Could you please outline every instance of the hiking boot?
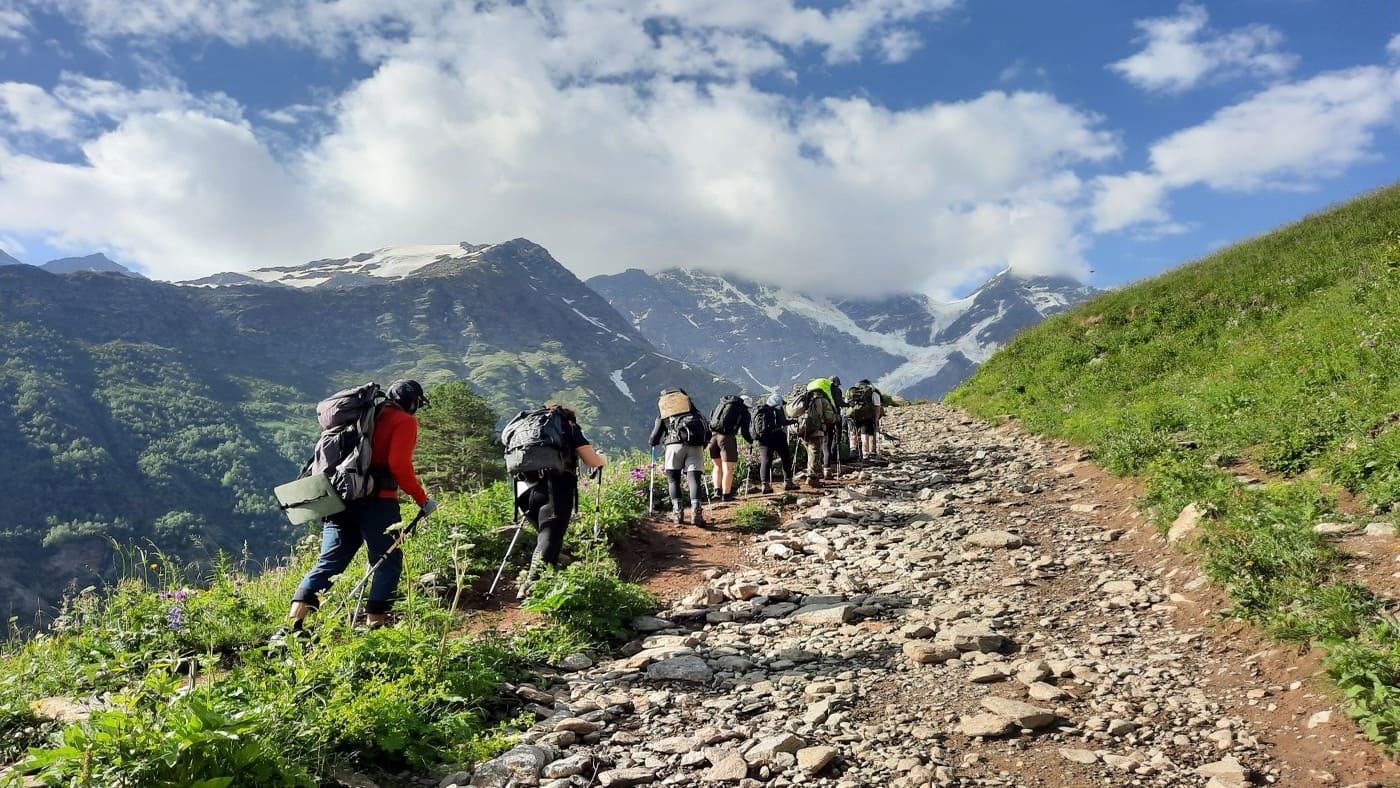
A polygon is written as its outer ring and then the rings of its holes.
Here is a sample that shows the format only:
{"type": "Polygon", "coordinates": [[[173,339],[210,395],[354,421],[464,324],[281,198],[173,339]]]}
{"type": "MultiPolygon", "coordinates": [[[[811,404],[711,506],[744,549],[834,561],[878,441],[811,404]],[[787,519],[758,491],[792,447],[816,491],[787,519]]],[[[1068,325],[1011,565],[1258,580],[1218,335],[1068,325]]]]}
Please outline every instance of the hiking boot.
{"type": "Polygon", "coordinates": [[[706,527],[708,524],[704,518],[702,510],[698,507],[697,507],[692,510],[692,521],[695,526],[706,527]]]}
{"type": "Polygon", "coordinates": [[[819,476],[814,476],[809,478],[807,483],[810,488],[815,489],[819,489],[824,486],[823,482],[819,476]]]}
{"type": "Polygon", "coordinates": [[[275,648],[283,648],[292,640],[304,640],[310,638],[310,632],[304,628],[302,620],[298,620],[291,625],[279,628],[269,639],[267,646],[275,648]]]}
{"type": "Polygon", "coordinates": [[[783,485],[783,491],[794,491],[799,489],[799,486],[794,482],[790,480],[786,480],[783,485]]]}
{"type": "Polygon", "coordinates": [[[731,502],[735,500],[737,496],[732,492],[720,494],[719,499],[722,502],[731,502]]]}
{"type": "Polygon", "coordinates": [[[680,524],[684,523],[683,510],[679,508],[674,508],[671,514],[671,520],[675,523],[680,524]]]}
{"type": "Polygon", "coordinates": [[[364,620],[365,626],[370,629],[377,629],[386,627],[392,625],[392,620],[389,613],[367,613],[364,620]]]}
{"type": "Polygon", "coordinates": [[[763,484],[761,488],[761,494],[769,494],[773,493],[773,487],[769,484],[763,484]]]}

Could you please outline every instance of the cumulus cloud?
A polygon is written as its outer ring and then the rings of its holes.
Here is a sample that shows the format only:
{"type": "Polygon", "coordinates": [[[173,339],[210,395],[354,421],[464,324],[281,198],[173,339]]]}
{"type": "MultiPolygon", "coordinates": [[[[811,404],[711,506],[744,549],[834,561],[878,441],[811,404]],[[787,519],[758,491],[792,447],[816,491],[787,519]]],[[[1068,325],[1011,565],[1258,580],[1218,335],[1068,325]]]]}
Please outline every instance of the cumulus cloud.
{"type": "Polygon", "coordinates": [[[5,82],[0,84],[0,118],[4,118],[13,132],[34,133],[56,139],[66,139],[74,135],[75,114],[41,87],[27,83],[5,82]]]}
{"type": "Polygon", "coordinates": [[[395,243],[502,240],[521,235],[542,242],[581,277],[636,266],[695,265],[850,293],[914,288],[953,289],[1008,264],[1020,272],[1086,274],[1078,207],[1086,192],[1074,168],[1116,156],[1120,144],[1097,117],[1038,92],[990,92],[974,99],[894,110],[863,98],[795,99],[759,88],[748,76],[786,71],[796,50],[814,51],[827,61],[908,56],[903,24],[947,7],[950,0],[867,0],[821,11],[785,1],[667,0],[513,4],[402,3],[391,35],[371,25],[396,4],[306,3],[287,29],[249,22],[249,14],[281,20],[281,3],[175,3],[170,14],[111,11],[122,2],[53,1],[89,28],[133,35],[285,36],[313,45],[324,30],[351,31],[356,52],[377,67],[328,103],[322,133],[287,150],[272,142],[301,109],[253,113],[259,129],[228,96],[192,95],[178,84],[132,89],[73,75],[46,95],[80,118],[107,121],[83,128],[81,161],[52,161],[6,149],[0,156],[0,232],[44,233],[66,245],[111,247],[164,279],[343,255],[395,243]],[[859,279],[843,275],[854,264],[873,263],[859,279]]]}
{"type": "Polygon", "coordinates": [[[22,40],[26,37],[30,24],[29,20],[26,15],[17,9],[0,4],[0,41],[9,40],[22,40]]]}
{"type": "Polygon", "coordinates": [[[1179,92],[1192,88],[1212,74],[1248,74],[1272,78],[1284,75],[1296,65],[1297,57],[1280,49],[1283,38],[1279,31],[1264,25],[1251,25],[1223,32],[1210,29],[1207,10],[1199,4],[1184,3],[1179,8],[1177,15],[1140,20],[1136,24],[1142,32],[1143,50],[1108,66],[1133,84],[1150,91],[1179,92]]]}
{"type": "Polygon", "coordinates": [[[1245,192],[1266,189],[1303,189],[1320,179],[1339,174],[1352,165],[1372,157],[1375,132],[1400,117],[1400,71],[1381,67],[1364,67],[1321,74],[1308,80],[1271,87],[1240,103],[1222,109],[1204,122],[1156,141],[1150,148],[1151,170],[1097,179],[1093,207],[1095,229],[1107,231],[1142,223],[1159,224],[1168,221],[1164,202],[1169,191],[1200,184],[1219,190],[1245,192]]]}

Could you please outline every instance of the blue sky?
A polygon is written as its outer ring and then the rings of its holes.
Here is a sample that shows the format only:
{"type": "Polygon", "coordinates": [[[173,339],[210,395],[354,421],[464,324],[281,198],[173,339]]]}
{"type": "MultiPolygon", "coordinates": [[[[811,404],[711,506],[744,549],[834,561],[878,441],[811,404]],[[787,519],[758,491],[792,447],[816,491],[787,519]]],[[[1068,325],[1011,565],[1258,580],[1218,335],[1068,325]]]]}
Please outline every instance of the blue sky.
{"type": "Polygon", "coordinates": [[[1181,3],[996,0],[546,0],[470,4],[444,0],[138,0],[0,0],[0,247],[29,262],[96,250],[163,280],[345,255],[390,245],[532,238],[582,277],[632,267],[699,266],[849,294],[918,288],[939,297],[959,296],[997,270],[1070,274],[1103,288],[1141,279],[1400,177],[1400,3],[1287,0],[1181,3]]]}

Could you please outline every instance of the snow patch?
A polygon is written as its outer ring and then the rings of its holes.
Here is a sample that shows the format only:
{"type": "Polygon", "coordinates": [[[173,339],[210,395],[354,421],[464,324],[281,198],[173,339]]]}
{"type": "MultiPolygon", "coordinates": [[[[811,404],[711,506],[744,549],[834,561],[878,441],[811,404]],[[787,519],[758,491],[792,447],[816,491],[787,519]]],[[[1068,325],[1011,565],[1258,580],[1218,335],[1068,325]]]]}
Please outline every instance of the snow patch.
{"type": "Polygon", "coordinates": [[[609,376],[613,383],[622,394],[634,402],[636,401],[627,384],[623,378],[623,372],[631,367],[612,371],[609,376]]]}

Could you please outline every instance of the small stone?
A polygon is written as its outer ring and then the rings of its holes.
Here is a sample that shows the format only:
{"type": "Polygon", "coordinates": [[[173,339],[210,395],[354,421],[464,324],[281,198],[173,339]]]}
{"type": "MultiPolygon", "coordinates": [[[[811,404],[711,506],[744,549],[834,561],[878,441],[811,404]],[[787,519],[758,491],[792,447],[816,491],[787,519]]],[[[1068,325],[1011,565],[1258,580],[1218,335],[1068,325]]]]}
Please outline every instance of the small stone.
{"type": "Polygon", "coordinates": [[[1006,734],[1015,729],[1014,724],[1008,719],[1000,715],[991,713],[984,713],[960,720],[958,727],[959,732],[970,737],[994,737],[1006,734]]]}
{"type": "Polygon", "coordinates": [[[960,657],[960,652],[950,644],[940,644],[923,640],[906,641],[902,648],[904,656],[916,664],[939,664],[960,657]]]}
{"type": "Polygon", "coordinates": [[[995,683],[1003,681],[1007,678],[1007,674],[1001,665],[995,664],[987,664],[974,667],[970,672],[967,680],[972,683],[995,683]]]}
{"type": "Polygon", "coordinates": [[[834,747],[826,746],[815,746],[801,749],[796,752],[797,763],[800,770],[808,777],[814,777],[820,773],[836,760],[838,753],[834,747]]]}
{"type": "Polygon", "coordinates": [[[1167,538],[1169,544],[1176,545],[1189,538],[1199,529],[1199,525],[1203,515],[1202,511],[1194,502],[1184,507],[1173,522],[1168,531],[1167,538]]]}
{"type": "Polygon", "coordinates": [[[997,696],[989,696],[981,699],[981,705],[989,711],[1010,720],[1020,727],[1034,730],[1050,725],[1056,718],[1055,713],[1051,710],[1035,706],[1018,701],[997,696]]]}
{"type": "Polygon", "coordinates": [[[841,604],[839,605],[813,605],[805,607],[799,609],[790,616],[791,620],[810,625],[837,625],[853,621],[856,617],[854,605],[841,604]]]}
{"type": "Polygon", "coordinates": [[[598,775],[599,783],[606,788],[628,788],[632,786],[645,785],[654,782],[656,778],[655,774],[652,770],[644,768],[629,768],[625,769],[615,769],[602,772],[598,775]]]}
{"type": "Polygon", "coordinates": [[[1309,718],[1306,725],[1308,729],[1312,729],[1330,722],[1332,715],[1332,710],[1328,709],[1314,713],[1309,718]]]}
{"type": "Polygon", "coordinates": [[[586,735],[600,730],[601,726],[595,723],[576,717],[564,717],[555,722],[553,729],[555,732],[564,731],[569,731],[581,735],[586,735]]]}
{"type": "Polygon", "coordinates": [[[747,777],[749,765],[743,756],[733,751],[725,751],[721,756],[710,755],[712,766],[704,775],[702,779],[707,782],[739,782],[747,777]]]}
{"type": "Polygon", "coordinates": [[[988,548],[1004,548],[1009,549],[1019,547],[1024,544],[1024,539],[1018,535],[1003,531],[984,531],[969,535],[965,541],[971,545],[988,548]]]}
{"type": "Polygon", "coordinates": [[[658,661],[652,664],[647,668],[647,676],[654,680],[665,680],[698,683],[708,683],[713,677],[713,671],[703,659],[695,655],[684,655],[658,661]]]}
{"type": "Polygon", "coordinates": [[[1092,765],[1098,761],[1098,756],[1092,751],[1083,749],[1063,748],[1057,752],[1065,759],[1075,763],[1086,765],[1092,765]]]}

